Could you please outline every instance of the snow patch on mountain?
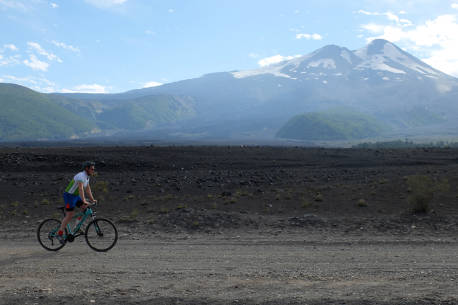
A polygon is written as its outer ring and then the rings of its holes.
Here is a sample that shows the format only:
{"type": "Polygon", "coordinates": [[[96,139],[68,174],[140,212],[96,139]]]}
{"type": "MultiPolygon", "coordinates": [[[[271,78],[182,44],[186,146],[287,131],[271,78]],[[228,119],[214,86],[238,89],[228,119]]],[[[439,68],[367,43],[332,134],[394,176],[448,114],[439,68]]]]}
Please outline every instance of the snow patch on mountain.
{"type": "Polygon", "coordinates": [[[351,64],[353,63],[351,59],[351,55],[348,51],[344,50],[342,50],[340,56],[341,54],[341,58],[342,57],[351,64]]]}
{"type": "Polygon", "coordinates": [[[278,77],[288,78],[291,79],[291,78],[292,77],[287,74],[280,72],[282,70],[283,66],[277,67],[273,66],[269,66],[264,68],[252,70],[238,71],[232,72],[232,75],[236,78],[244,78],[249,77],[266,74],[271,74],[278,77]]]}
{"type": "Polygon", "coordinates": [[[332,59],[327,58],[325,59],[321,59],[317,61],[310,62],[307,67],[311,67],[316,68],[321,66],[326,69],[336,69],[336,65],[334,60],[332,59]]]}
{"type": "Polygon", "coordinates": [[[381,55],[375,55],[373,56],[372,56],[368,59],[364,61],[355,68],[357,70],[371,69],[374,70],[387,71],[392,73],[401,74],[406,74],[406,72],[392,67],[387,64],[385,56],[381,55]]]}

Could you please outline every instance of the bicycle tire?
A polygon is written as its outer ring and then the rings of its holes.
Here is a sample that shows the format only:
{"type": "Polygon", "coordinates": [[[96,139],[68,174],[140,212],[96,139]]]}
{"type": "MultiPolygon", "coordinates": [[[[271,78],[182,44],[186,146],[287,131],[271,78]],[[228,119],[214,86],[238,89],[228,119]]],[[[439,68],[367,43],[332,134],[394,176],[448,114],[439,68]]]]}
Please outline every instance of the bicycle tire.
{"type": "Polygon", "coordinates": [[[87,226],[85,232],[85,238],[87,243],[90,248],[98,252],[104,252],[108,251],[114,247],[117,242],[118,236],[118,232],[116,226],[110,220],[103,218],[98,218],[91,221],[87,226]],[[99,246],[100,240],[104,246],[99,246]]]}
{"type": "Polygon", "coordinates": [[[53,233],[52,231],[48,231],[47,227],[49,226],[52,230],[56,231],[60,228],[61,222],[60,220],[50,218],[45,220],[41,222],[37,229],[37,238],[39,242],[42,247],[49,251],[57,251],[64,247],[66,244],[66,240],[64,244],[60,244],[60,242],[55,238],[49,235],[53,233]],[[45,243],[48,239],[50,240],[52,245],[56,243],[57,247],[52,247],[52,248],[45,243]],[[42,238],[42,234],[44,234],[43,237],[48,237],[43,240],[42,238]],[[46,227],[45,231],[42,232],[43,227],[44,228],[46,227]],[[56,223],[54,224],[50,223],[52,222],[56,223]]]}

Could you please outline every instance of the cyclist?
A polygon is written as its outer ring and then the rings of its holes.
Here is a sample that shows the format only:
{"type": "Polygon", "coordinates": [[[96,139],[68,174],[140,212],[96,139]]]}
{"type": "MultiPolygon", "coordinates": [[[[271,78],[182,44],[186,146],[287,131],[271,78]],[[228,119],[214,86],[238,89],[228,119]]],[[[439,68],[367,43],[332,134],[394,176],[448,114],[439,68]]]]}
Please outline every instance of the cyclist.
{"type": "Polygon", "coordinates": [[[67,225],[71,220],[75,212],[74,210],[75,206],[79,207],[84,211],[90,203],[86,199],[85,192],[91,202],[96,202],[92,194],[91,189],[89,183],[89,178],[94,175],[95,169],[95,163],[91,161],[87,161],[83,163],[83,171],[76,174],[65,190],[63,196],[65,204],[65,216],[62,221],[58,234],[57,238],[61,244],[65,242],[63,235],[64,230],[67,225]]]}

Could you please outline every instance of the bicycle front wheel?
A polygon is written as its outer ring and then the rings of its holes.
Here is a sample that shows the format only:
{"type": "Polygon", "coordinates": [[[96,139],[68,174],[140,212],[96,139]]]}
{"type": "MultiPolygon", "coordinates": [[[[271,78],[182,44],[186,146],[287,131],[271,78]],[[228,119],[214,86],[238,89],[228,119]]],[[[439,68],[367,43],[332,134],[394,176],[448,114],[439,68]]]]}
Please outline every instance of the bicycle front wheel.
{"type": "Polygon", "coordinates": [[[117,241],[118,237],[118,233],[116,228],[114,224],[110,220],[101,218],[100,219],[96,219],[90,222],[87,227],[85,233],[85,237],[86,241],[90,248],[96,251],[101,252],[105,252],[113,248],[117,241]]]}
{"type": "Polygon", "coordinates": [[[39,226],[37,230],[37,238],[39,242],[46,250],[53,251],[57,251],[65,246],[65,241],[62,245],[59,241],[56,236],[61,224],[61,221],[54,219],[45,219],[39,226]]]}

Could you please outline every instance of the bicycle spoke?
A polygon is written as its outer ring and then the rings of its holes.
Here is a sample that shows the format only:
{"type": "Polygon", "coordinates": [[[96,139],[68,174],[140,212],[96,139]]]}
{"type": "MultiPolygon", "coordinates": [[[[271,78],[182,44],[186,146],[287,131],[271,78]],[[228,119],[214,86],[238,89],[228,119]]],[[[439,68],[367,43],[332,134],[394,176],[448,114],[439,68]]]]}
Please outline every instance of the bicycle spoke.
{"type": "Polygon", "coordinates": [[[97,219],[91,222],[86,229],[86,240],[89,246],[96,251],[104,252],[109,250],[116,244],[118,236],[117,230],[113,223],[106,219],[97,219]]]}
{"type": "Polygon", "coordinates": [[[56,219],[47,219],[40,224],[37,230],[37,237],[40,244],[47,250],[56,251],[62,248],[66,244],[62,244],[57,240],[56,235],[60,227],[61,222],[56,219]]]}

